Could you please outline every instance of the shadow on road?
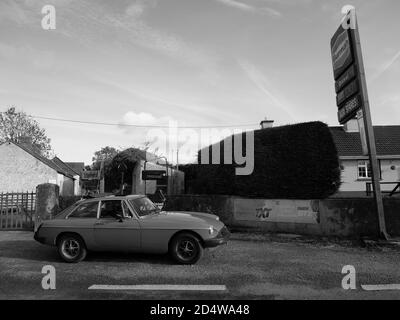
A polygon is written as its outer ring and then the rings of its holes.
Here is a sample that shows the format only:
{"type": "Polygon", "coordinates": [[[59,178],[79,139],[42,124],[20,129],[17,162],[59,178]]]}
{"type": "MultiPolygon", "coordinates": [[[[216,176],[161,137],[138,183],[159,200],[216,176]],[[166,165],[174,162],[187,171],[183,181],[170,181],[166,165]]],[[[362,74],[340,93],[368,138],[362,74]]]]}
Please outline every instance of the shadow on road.
{"type": "MultiPolygon", "coordinates": [[[[0,258],[8,258],[30,260],[44,262],[42,261],[51,262],[63,262],[59,256],[56,247],[45,246],[38,244],[33,241],[32,242],[24,240],[8,240],[0,242],[0,258]]],[[[89,262],[101,262],[124,263],[129,262],[173,265],[174,263],[168,255],[132,253],[101,252],[89,252],[85,260],[89,262]]]]}
{"type": "Polygon", "coordinates": [[[174,263],[168,255],[152,254],[133,253],[103,252],[89,252],[86,258],[86,261],[95,262],[112,262],[114,263],[119,262],[123,263],[124,262],[130,262],[143,263],[158,264],[173,265],[174,263]]]}

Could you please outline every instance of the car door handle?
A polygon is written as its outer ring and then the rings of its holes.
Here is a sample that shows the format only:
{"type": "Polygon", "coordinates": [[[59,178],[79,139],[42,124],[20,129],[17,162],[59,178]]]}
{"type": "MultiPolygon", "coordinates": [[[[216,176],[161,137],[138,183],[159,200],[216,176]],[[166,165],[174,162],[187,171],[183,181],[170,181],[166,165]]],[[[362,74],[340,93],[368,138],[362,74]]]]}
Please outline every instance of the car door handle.
{"type": "Polygon", "coordinates": [[[104,225],[104,223],[102,222],[96,222],[95,225],[104,225]]]}

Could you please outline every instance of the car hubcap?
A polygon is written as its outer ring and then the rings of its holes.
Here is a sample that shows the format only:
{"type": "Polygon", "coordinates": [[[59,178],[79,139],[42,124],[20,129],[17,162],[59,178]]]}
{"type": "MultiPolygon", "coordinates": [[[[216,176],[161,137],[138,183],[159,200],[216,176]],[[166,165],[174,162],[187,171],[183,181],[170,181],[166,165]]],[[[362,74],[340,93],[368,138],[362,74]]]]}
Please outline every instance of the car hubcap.
{"type": "Polygon", "coordinates": [[[78,242],[74,239],[67,239],[69,240],[65,240],[62,245],[62,251],[65,256],[70,259],[73,259],[77,257],[79,253],[80,249],[80,246],[78,242]]]}
{"type": "Polygon", "coordinates": [[[184,260],[188,260],[194,257],[196,253],[196,247],[193,241],[188,240],[184,240],[180,242],[178,246],[178,254],[180,258],[184,260]]]}

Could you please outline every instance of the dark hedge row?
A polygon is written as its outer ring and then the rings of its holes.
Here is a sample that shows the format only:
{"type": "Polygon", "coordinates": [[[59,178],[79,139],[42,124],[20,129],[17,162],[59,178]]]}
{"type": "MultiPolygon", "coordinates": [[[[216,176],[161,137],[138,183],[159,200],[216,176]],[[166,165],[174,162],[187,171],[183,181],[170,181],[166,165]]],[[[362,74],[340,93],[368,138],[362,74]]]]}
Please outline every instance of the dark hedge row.
{"type": "MultiPolygon", "coordinates": [[[[336,192],[340,185],[340,171],[336,147],[327,125],[321,122],[309,122],[254,131],[254,172],[250,175],[235,175],[235,165],[186,165],[179,168],[185,172],[186,192],[196,194],[220,194],[252,197],[298,199],[319,199],[324,198],[336,192]]],[[[223,156],[223,143],[221,143],[221,159],[223,156]]],[[[210,159],[212,150],[210,145],[210,159]]]]}

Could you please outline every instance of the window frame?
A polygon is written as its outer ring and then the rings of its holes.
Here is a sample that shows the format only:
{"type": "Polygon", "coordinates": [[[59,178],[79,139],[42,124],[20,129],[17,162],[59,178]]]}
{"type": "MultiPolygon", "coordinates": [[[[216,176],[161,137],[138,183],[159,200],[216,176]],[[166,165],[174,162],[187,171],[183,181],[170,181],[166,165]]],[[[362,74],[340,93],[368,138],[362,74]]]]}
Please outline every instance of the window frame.
{"type": "MultiPolygon", "coordinates": [[[[372,169],[370,163],[371,162],[367,159],[363,159],[361,160],[357,160],[357,180],[372,180],[372,169]],[[364,167],[366,171],[366,177],[361,177],[360,174],[360,164],[361,162],[365,162],[364,167]],[[367,175],[370,174],[370,176],[367,175]]],[[[382,172],[381,165],[381,161],[379,158],[378,162],[379,172],[379,179],[382,180],[382,172]]]]}
{"type": "MultiPolygon", "coordinates": [[[[96,215],[95,219],[98,219],[99,214],[99,210],[100,206],[99,205],[100,201],[98,200],[94,200],[96,201],[90,201],[82,203],[76,206],[65,218],[66,219],[70,219],[70,217],[73,213],[75,212],[81,207],[85,205],[86,205],[97,202],[97,206],[96,215]]],[[[91,218],[73,217],[71,217],[73,219],[93,219],[93,217],[91,218]]]]}
{"type": "MultiPolygon", "coordinates": [[[[127,207],[129,211],[132,215],[131,219],[135,219],[138,220],[138,215],[135,210],[133,210],[129,203],[130,202],[125,199],[123,199],[122,198],[121,203],[124,203],[126,207],[127,207]]],[[[124,217],[126,217],[125,215],[124,217]]]]}
{"type": "Polygon", "coordinates": [[[134,200],[142,198],[146,198],[152,202],[156,208],[157,208],[157,207],[153,201],[146,196],[141,196],[143,197],[139,197],[134,199],[127,199],[127,201],[126,201],[128,205],[131,209],[131,211],[135,213],[136,217],[139,219],[143,219],[149,215],[144,215],[142,216],[139,214],[134,206],[129,200],[134,200]]]}
{"type": "Polygon", "coordinates": [[[123,211],[122,203],[123,199],[102,199],[99,201],[98,214],[98,219],[114,219],[116,218],[108,217],[101,217],[101,211],[102,203],[108,201],[119,201],[121,204],[121,208],[123,211]]]}

